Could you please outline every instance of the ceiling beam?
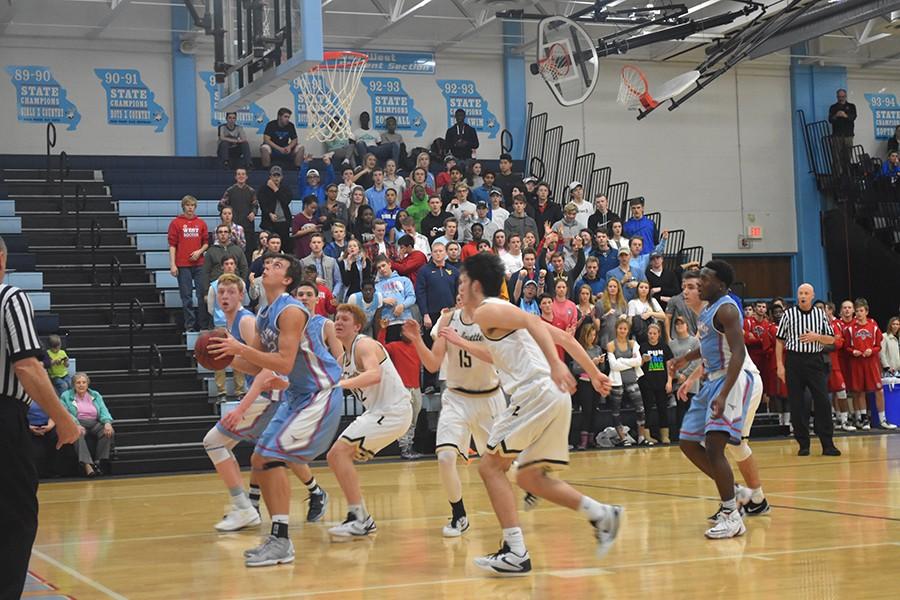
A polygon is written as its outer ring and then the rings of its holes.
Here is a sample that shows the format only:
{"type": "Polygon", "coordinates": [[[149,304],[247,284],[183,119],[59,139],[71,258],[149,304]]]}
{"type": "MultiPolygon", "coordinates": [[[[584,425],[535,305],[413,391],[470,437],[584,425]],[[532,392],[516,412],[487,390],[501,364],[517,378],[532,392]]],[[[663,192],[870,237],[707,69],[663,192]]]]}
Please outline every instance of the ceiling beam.
{"type": "Polygon", "coordinates": [[[18,9],[22,4],[21,0],[18,1],[14,0],[0,0],[0,34],[4,33],[8,26],[12,21],[18,9]]]}
{"type": "Polygon", "coordinates": [[[86,37],[89,39],[97,39],[101,34],[130,4],[132,0],[111,0],[111,6],[109,12],[105,14],[94,29],[89,30],[86,37]]]}
{"type": "Polygon", "coordinates": [[[411,5],[408,9],[404,0],[394,0],[390,13],[389,21],[370,34],[359,37],[361,41],[359,48],[365,48],[369,46],[383,35],[396,27],[409,17],[419,10],[432,2],[432,0],[410,0],[411,5]]]}

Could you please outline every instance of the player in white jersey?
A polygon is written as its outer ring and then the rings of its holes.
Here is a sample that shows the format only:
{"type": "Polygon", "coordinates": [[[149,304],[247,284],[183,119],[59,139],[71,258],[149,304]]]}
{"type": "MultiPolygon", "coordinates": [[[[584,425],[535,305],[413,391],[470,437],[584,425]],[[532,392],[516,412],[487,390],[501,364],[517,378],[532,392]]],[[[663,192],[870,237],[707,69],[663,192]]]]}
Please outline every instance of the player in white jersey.
{"type": "Polygon", "coordinates": [[[440,476],[451,507],[452,514],[449,524],[443,527],[444,537],[459,537],[468,529],[469,525],[462,496],[462,487],[456,467],[457,458],[468,460],[469,439],[474,438],[477,450],[483,457],[487,452],[487,443],[494,420],[506,409],[506,402],[500,387],[497,374],[491,363],[490,353],[482,343],[483,337],[479,326],[472,321],[472,314],[458,307],[444,312],[431,331],[434,343],[430,351],[421,336],[418,322],[411,320],[405,321],[403,328],[404,335],[412,341],[425,367],[432,372],[445,371],[446,387],[442,395],[441,409],[437,427],[436,448],[440,476]],[[445,330],[444,337],[438,334],[445,330]]]}
{"type": "Polygon", "coordinates": [[[337,308],[335,331],[344,348],[342,387],[351,391],[355,398],[365,406],[365,412],[354,420],[340,435],[328,452],[328,464],[335,475],[348,502],[348,515],[343,523],[328,530],[334,541],[347,541],[364,538],[377,532],[375,522],[366,510],[354,461],[366,461],[373,457],[382,449],[400,438],[409,428],[412,417],[411,394],[404,385],[385,348],[376,341],[358,333],[366,326],[366,314],[356,305],[342,304],[337,308]]]}
{"type": "Polygon", "coordinates": [[[609,378],[601,373],[585,351],[571,335],[498,298],[505,273],[504,263],[495,254],[479,253],[465,260],[459,282],[459,290],[465,307],[472,312],[475,323],[479,325],[504,389],[510,396],[510,405],[495,422],[487,443],[488,453],[480,462],[479,471],[503,531],[503,544],[497,552],[474,560],[477,566],[498,575],[523,575],[531,571],[531,563],[519,523],[515,495],[506,474],[515,458],[518,464],[516,481],[526,492],[579,512],[589,520],[598,543],[598,554],[604,554],[618,535],[623,507],[602,504],[578,491],[565,482],[548,476],[547,471],[568,465],[568,440],[571,418],[571,395],[577,384],[556,351],[555,344],[562,346],[583,368],[597,391],[606,396],[610,389],[609,378]]]}

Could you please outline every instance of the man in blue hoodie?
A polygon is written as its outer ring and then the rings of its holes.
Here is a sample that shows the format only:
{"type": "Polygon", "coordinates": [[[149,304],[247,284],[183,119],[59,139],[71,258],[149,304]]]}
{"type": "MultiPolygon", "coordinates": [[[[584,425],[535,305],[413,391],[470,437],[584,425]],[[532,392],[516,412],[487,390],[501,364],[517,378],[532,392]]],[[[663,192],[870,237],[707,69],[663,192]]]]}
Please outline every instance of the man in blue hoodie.
{"type": "Polygon", "coordinates": [[[335,175],[331,161],[331,157],[326,155],[323,159],[325,166],[325,175],[323,180],[318,170],[310,168],[311,155],[307,155],[301,165],[298,175],[298,188],[301,198],[311,195],[316,195],[318,205],[325,206],[326,194],[326,189],[335,179],[335,175]]]}
{"type": "MultiPolygon", "coordinates": [[[[381,255],[376,258],[375,263],[376,272],[375,285],[376,291],[382,296],[382,307],[379,317],[387,322],[387,326],[392,329],[396,326],[396,335],[399,340],[399,330],[405,320],[413,318],[410,309],[416,302],[414,289],[410,279],[399,275],[392,270],[390,261],[385,255],[381,255]]],[[[389,328],[387,340],[392,341],[391,331],[389,328]]]]}
{"type": "Polygon", "coordinates": [[[631,238],[640,237],[643,241],[643,248],[642,253],[649,255],[654,249],[656,244],[657,234],[654,222],[648,218],[644,216],[644,199],[641,197],[631,200],[631,217],[623,225],[623,237],[631,238]]]}

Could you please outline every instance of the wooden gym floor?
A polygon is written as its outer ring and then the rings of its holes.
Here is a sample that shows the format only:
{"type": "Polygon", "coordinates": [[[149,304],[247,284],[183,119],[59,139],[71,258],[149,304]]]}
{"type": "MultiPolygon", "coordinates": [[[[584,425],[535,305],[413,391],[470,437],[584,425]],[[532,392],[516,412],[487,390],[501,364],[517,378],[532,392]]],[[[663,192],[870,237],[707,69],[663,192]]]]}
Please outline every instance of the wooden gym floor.
{"type": "Polygon", "coordinates": [[[531,577],[495,580],[473,566],[472,558],[498,548],[499,530],[474,464],[461,469],[466,504],[472,526],[462,539],[444,540],[439,533],[449,513],[434,461],[371,463],[359,469],[368,506],[380,529],[376,539],[345,544],[329,543],[325,528],[344,517],[345,505],[335,481],[325,467],[313,469],[332,497],[325,523],[304,524],[306,490],[293,479],[292,535],[297,557],[294,564],[258,569],[244,568],[241,552],[256,543],[259,530],[222,535],[212,529],[227,503],[226,491],[212,474],[42,484],[40,527],[31,566],[32,573],[59,589],[54,597],[135,599],[416,598],[665,598],[852,599],[898,597],[900,554],[900,434],[840,437],[841,458],[816,456],[798,458],[793,441],[755,442],[767,496],[775,509],[767,516],[747,519],[748,532],[740,538],[710,542],[703,537],[706,516],[714,511],[713,484],[697,473],[676,447],[577,453],[564,477],[597,499],[626,506],[626,520],[616,545],[605,559],[595,560],[592,533],[579,515],[543,502],[536,511],[522,514],[522,525],[535,569],[531,577]]]}

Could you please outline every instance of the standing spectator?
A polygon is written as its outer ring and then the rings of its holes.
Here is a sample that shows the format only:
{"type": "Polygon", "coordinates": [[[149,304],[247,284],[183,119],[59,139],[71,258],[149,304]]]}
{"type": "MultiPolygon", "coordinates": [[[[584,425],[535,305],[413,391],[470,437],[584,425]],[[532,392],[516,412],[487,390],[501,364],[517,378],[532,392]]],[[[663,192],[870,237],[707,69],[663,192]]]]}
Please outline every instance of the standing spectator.
{"type": "Polygon", "coordinates": [[[508,238],[507,247],[507,252],[501,256],[505,266],[507,279],[522,268],[524,259],[522,252],[522,245],[520,236],[513,235],[508,238]]]}
{"type": "Polygon", "coordinates": [[[608,210],[608,199],[604,194],[599,193],[595,195],[594,204],[594,211],[588,219],[587,228],[593,232],[606,231],[609,226],[612,219],[619,217],[608,210]]]}
{"type": "Polygon", "coordinates": [[[292,113],[288,108],[282,107],[277,111],[277,119],[269,122],[266,126],[263,136],[263,143],[260,148],[260,155],[261,163],[264,168],[270,168],[273,157],[277,160],[284,160],[295,166],[299,166],[305,154],[304,148],[299,145],[295,125],[290,121],[292,113]]]}
{"type": "MultiPolygon", "coordinates": [[[[684,294],[685,293],[681,292],[671,298],[666,308],[666,320],[665,324],[666,336],[668,339],[672,339],[672,325],[678,317],[683,318],[687,327],[689,335],[696,336],[697,332],[697,328],[696,313],[688,307],[685,301],[684,294]]],[[[699,272],[695,270],[686,272],[683,276],[682,289],[684,286],[684,280],[689,279],[697,280],[699,276],[699,272]]]]}
{"type": "Polygon", "coordinates": [[[630,320],[626,317],[619,317],[615,326],[615,337],[606,346],[612,386],[610,393],[611,407],[619,445],[630,446],[630,441],[626,436],[620,413],[623,399],[627,398],[635,413],[638,427],[638,445],[647,446],[654,445],[645,429],[645,413],[638,380],[644,375],[641,366],[643,362],[638,342],[630,338],[630,320]]]}
{"type": "Polygon", "coordinates": [[[665,310],[672,297],[680,293],[680,283],[676,274],[671,270],[665,268],[663,256],[660,252],[655,250],[650,254],[649,267],[645,272],[646,276],[651,288],[651,294],[657,299],[664,310],[665,310]]]}
{"type": "MultiPolygon", "coordinates": [[[[426,331],[430,331],[434,324],[438,322],[443,309],[455,307],[458,288],[459,269],[447,263],[447,255],[445,245],[436,241],[432,248],[431,260],[420,268],[414,280],[416,302],[426,331]]],[[[437,374],[426,370],[423,375],[423,387],[426,392],[437,387],[437,374]]],[[[424,341],[428,349],[432,347],[433,341],[430,336],[424,336],[424,341]]]]}
{"type": "Polygon", "coordinates": [[[589,256],[585,261],[584,273],[581,278],[576,281],[574,285],[574,289],[579,289],[584,285],[588,286],[593,296],[599,296],[605,288],[605,279],[599,274],[599,260],[594,256],[589,256]]]}
{"type": "Polygon", "coordinates": [[[636,291],[636,297],[628,302],[628,315],[632,320],[632,334],[641,344],[646,343],[649,325],[653,324],[661,326],[665,319],[665,314],[659,304],[650,294],[649,283],[644,280],[639,282],[636,291]]]}
{"type": "Polygon", "coordinates": [[[81,435],[76,444],[78,459],[87,477],[94,477],[103,473],[99,465],[108,463],[114,432],[111,416],[100,393],[89,388],[90,380],[86,373],[80,372],[73,377],[74,388],[63,392],[60,400],[72,417],[76,419],[80,426],[81,435]],[[96,440],[96,458],[92,457],[86,441],[87,436],[96,440]]]}
{"type": "Polygon", "coordinates": [[[376,218],[384,221],[392,243],[394,241],[393,236],[397,227],[397,220],[399,213],[403,210],[400,206],[399,202],[399,198],[395,190],[388,188],[385,191],[385,206],[376,212],[376,218]]]}
{"type": "Polygon", "coordinates": [[[541,312],[539,301],[541,293],[538,282],[531,280],[524,281],[524,286],[522,278],[518,278],[514,287],[511,287],[512,291],[511,302],[529,314],[540,316],[541,312]]]}
{"type": "Polygon", "coordinates": [[[486,242],[483,235],[484,231],[483,226],[479,223],[473,223],[470,228],[471,236],[471,240],[467,243],[465,243],[462,249],[462,260],[464,261],[469,257],[479,252],[479,243],[486,242]]]}
{"type": "Polygon", "coordinates": [[[234,223],[242,227],[245,235],[246,243],[245,250],[248,257],[256,247],[255,218],[259,211],[259,206],[255,190],[247,184],[247,172],[244,168],[235,169],[235,183],[227,189],[218,204],[220,213],[224,207],[232,207],[234,223]]]}
{"type": "MultiPolygon", "coordinates": [[[[369,153],[373,154],[378,160],[383,161],[390,159],[398,162],[400,158],[400,143],[385,141],[384,134],[379,134],[370,128],[370,114],[366,111],[362,111],[359,116],[359,128],[353,131],[352,138],[355,142],[358,156],[364,156],[369,153]]],[[[400,137],[395,131],[390,135],[400,137]]],[[[396,120],[393,125],[396,127],[396,120]]]]}
{"type": "Polygon", "coordinates": [[[655,223],[644,215],[644,200],[641,196],[630,201],[631,217],[623,224],[623,233],[625,237],[632,238],[639,238],[643,241],[642,254],[649,254],[655,250],[662,250],[656,247],[657,233],[655,223]]]}
{"type": "MultiPolygon", "coordinates": [[[[402,205],[409,206],[413,200],[412,196],[414,187],[422,187],[421,193],[416,195],[423,195],[430,197],[436,195],[432,174],[422,167],[416,167],[411,173],[403,198],[402,205]],[[428,177],[432,177],[431,181],[428,177]]],[[[426,158],[427,160],[427,153],[423,153],[426,158]]]]}
{"type": "Polygon", "coordinates": [[[509,215],[504,225],[505,230],[508,238],[514,235],[518,235],[522,237],[524,243],[524,237],[527,232],[530,232],[536,236],[538,231],[536,221],[531,217],[526,214],[526,200],[524,196],[520,194],[513,199],[513,213],[509,215]]]}
{"type": "MultiPolygon", "coordinates": [[[[27,414],[29,405],[35,401],[55,424],[58,437],[57,447],[75,442],[78,438],[78,426],[57,398],[39,356],[43,353],[35,328],[33,307],[26,293],[15,287],[0,283],[0,365],[0,386],[0,436],[3,446],[3,467],[0,471],[0,524],[4,535],[0,536],[0,553],[3,563],[0,573],[0,598],[21,598],[38,524],[37,475],[30,443],[27,414]]],[[[0,281],[4,280],[8,255],[5,243],[0,237],[0,281]]]]}
{"type": "Polygon", "coordinates": [[[337,199],[337,185],[331,183],[326,188],[326,192],[325,207],[319,206],[317,213],[317,218],[320,230],[325,236],[326,243],[333,241],[332,226],[336,223],[340,223],[346,225],[349,221],[347,207],[337,199]]]}
{"type": "Polygon", "coordinates": [[[444,210],[441,199],[435,196],[430,198],[428,202],[429,208],[429,213],[424,216],[420,224],[420,231],[427,237],[430,244],[445,235],[445,221],[451,218],[456,225],[456,221],[452,214],[444,210]]]}
{"type": "Polygon", "coordinates": [[[472,161],[468,166],[465,176],[466,181],[470,188],[471,189],[479,188],[483,185],[485,180],[483,176],[483,164],[479,161],[472,161]]]}
{"type": "Polygon", "coordinates": [[[479,143],[477,133],[474,128],[465,122],[466,114],[463,109],[457,109],[454,114],[455,124],[448,129],[445,134],[445,141],[452,154],[463,164],[472,159],[475,150],[479,147],[479,143]]]}
{"type": "Polygon", "coordinates": [[[350,199],[347,211],[348,221],[351,232],[353,231],[359,218],[359,213],[362,208],[365,207],[365,192],[363,186],[356,185],[351,189],[350,199]]]}
{"type": "Polygon", "coordinates": [[[444,157],[444,171],[438,174],[435,180],[436,187],[441,190],[441,195],[449,194],[447,198],[451,197],[457,184],[463,181],[463,172],[461,168],[457,166],[455,157],[451,154],[444,157]]]}
{"type": "Polygon", "coordinates": [[[271,234],[266,230],[261,230],[258,234],[258,242],[256,250],[255,249],[251,255],[250,260],[251,265],[255,261],[267,251],[268,241],[271,234]]]}
{"type": "MultiPolygon", "coordinates": [[[[206,299],[207,308],[212,318],[213,326],[219,328],[227,328],[227,318],[218,301],[218,290],[220,282],[218,277],[212,280],[206,299]]],[[[244,295],[244,278],[237,277],[236,260],[232,257],[227,257],[223,262],[223,275],[234,275],[238,279],[226,278],[222,279],[236,286],[240,291],[245,305],[250,295],[244,295]]],[[[226,401],[226,384],[227,378],[226,369],[214,370],[214,380],[217,390],[217,402],[221,403],[226,401]]],[[[235,396],[240,397],[246,393],[246,383],[245,374],[238,370],[233,370],[233,380],[235,388],[235,396]]]]}
{"type": "Polygon", "coordinates": [[[266,259],[275,256],[283,254],[282,249],[282,241],[277,233],[272,233],[267,240],[267,247],[266,252],[261,255],[250,265],[249,286],[248,294],[251,301],[256,302],[256,309],[258,313],[269,304],[262,282],[262,276],[266,259]]]}
{"type": "Polygon", "coordinates": [[[243,252],[247,245],[246,236],[243,227],[233,222],[233,208],[226,206],[220,209],[220,223],[227,228],[229,233],[229,239],[231,243],[238,246],[243,252]]]}
{"type": "Polygon", "coordinates": [[[508,204],[507,208],[510,206],[513,199],[513,188],[517,188],[521,191],[524,191],[525,185],[520,175],[512,171],[513,164],[511,155],[507,153],[502,153],[499,158],[499,171],[495,176],[494,185],[502,190],[502,196],[508,204]]]}
{"type": "Polygon", "coordinates": [[[493,240],[493,236],[499,229],[488,216],[488,205],[484,202],[480,201],[476,206],[474,220],[470,223],[469,228],[464,231],[464,241],[468,241],[472,238],[471,233],[471,227],[476,223],[482,226],[482,238],[493,240]]]}
{"type": "Polygon", "coordinates": [[[391,260],[391,267],[400,275],[409,278],[412,284],[416,285],[418,271],[429,261],[423,252],[415,249],[415,241],[413,237],[409,235],[404,235],[399,238],[397,245],[398,249],[398,255],[395,260],[391,260]]]}
{"type": "Polygon", "coordinates": [[[217,131],[218,141],[217,155],[224,169],[231,169],[231,160],[234,159],[237,166],[248,168],[252,160],[249,143],[242,126],[237,125],[237,112],[226,112],[226,124],[220,124],[217,131]]]}
{"type": "Polygon", "coordinates": [[[399,219],[400,226],[403,233],[404,234],[413,238],[414,242],[414,248],[424,254],[426,258],[430,258],[431,252],[430,245],[427,237],[416,231],[416,223],[411,215],[399,219]]]}
{"type": "Polygon", "coordinates": [[[654,439],[663,444],[670,444],[668,416],[669,400],[673,385],[673,379],[668,366],[669,361],[673,359],[674,355],[668,344],[662,340],[662,328],[656,323],[651,323],[647,329],[646,341],[641,343],[640,350],[643,364],[642,369],[644,374],[639,381],[644,401],[645,413],[652,413],[655,408],[657,417],[658,436],[654,439]]]}
{"type": "Polygon", "coordinates": [[[384,174],[383,170],[379,168],[375,168],[372,172],[373,185],[365,191],[368,205],[372,208],[376,215],[387,206],[386,193],[387,188],[384,186],[383,179],[384,174]]]}
{"type": "Polygon", "coordinates": [[[576,208],[576,219],[580,225],[579,229],[584,229],[588,227],[588,222],[591,215],[595,212],[594,208],[589,202],[584,199],[584,189],[582,183],[575,180],[568,185],[570,197],[570,204],[574,204],[576,208]]]}
{"type": "Polygon", "coordinates": [[[54,334],[48,337],[48,346],[47,355],[50,362],[48,373],[57,395],[61,394],[66,390],[72,387],[72,377],[69,373],[69,358],[66,352],[61,347],[62,344],[60,336],[54,334]]]}
{"type": "Polygon", "coordinates": [[[837,177],[849,174],[854,135],[854,124],[857,117],[857,110],[855,104],[847,102],[847,90],[842,88],[837,90],[836,95],[837,102],[829,107],[828,119],[832,126],[832,135],[831,139],[832,147],[833,175],[837,177]]]}
{"type": "Polygon", "coordinates": [[[632,268],[630,264],[632,253],[628,248],[624,247],[618,251],[619,265],[615,268],[606,273],[606,280],[615,279],[621,283],[626,300],[630,301],[636,296],[637,286],[640,281],[645,280],[645,276],[643,272],[632,268]]]}
{"type": "Polygon", "coordinates": [[[578,309],[574,302],[569,299],[569,286],[565,280],[560,279],[555,282],[553,289],[553,303],[552,307],[554,318],[553,324],[559,328],[569,333],[574,335],[576,327],[578,323],[578,309]]]}
{"type": "Polygon", "coordinates": [[[409,202],[405,204],[406,213],[413,218],[416,228],[421,222],[429,211],[429,202],[430,198],[428,189],[424,186],[416,184],[408,191],[409,195],[409,202]]]}
{"type": "Polygon", "coordinates": [[[324,253],[324,236],[317,232],[309,236],[310,253],[300,261],[303,267],[311,266],[315,271],[316,279],[323,281],[328,290],[333,293],[335,297],[342,298],[342,281],[338,261],[324,253]]]}
{"type": "MultiPolygon", "coordinates": [[[[593,441],[600,429],[600,415],[599,411],[601,398],[595,391],[587,375],[577,361],[573,361],[571,369],[577,380],[577,388],[572,397],[574,406],[580,410],[580,417],[577,424],[572,424],[579,430],[579,437],[576,449],[585,451],[589,446],[593,446],[593,441]]],[[[605,362],[605,352],[597,343],[597,331],[593,324],[585,324],[578,332],[577,339],[593,362],[600,368],[605,362]]]]}
{"type": "MultiPolygon", "coordinates": [[[[677,441],[677,436],[680,431],[682,420],[692,399],[699,391],[699,378],[692,378],[690,384],[688,381],[691,375],[700,365],[700,359],[688,363],[683,367],[675,372],[673,378],[673,390],[679,401],[675,408],[675,421],[670,424],[670,431],[674,433],[671,441],[677,441]]],[[[699,349],[699,339],[689,332],[687,320],[681,316],[676,316],[673,322],[674,334],[669,343],[673,356],[677,359],[696,349],[699,349]]]]}
{"type": "Polygon", "coordinates": [[[830,404],[827,391],[827,373],[822,355],[825,345],[834,343],[833,330],[824,311],[813,307],[814,291],[811,285],[802,283],[797,292],[797,305],[785,311],[777,330],[776,357],[778,378],[787,385],[791,409],[791,420],[795,437],[799,445],[799,456],[809,456],[809,409],[806,405],[804,395],[807,388],[812,396],[815,409],[815,431],[821,442],[824,456],[840,456],[840,451],[834,446],[830,404]]]}
{"type": "MultiPolygon", "coordinates": [[[[854,304],[856,320],[846,328],[845,349],[849,356],[850,369],[847,382],[849,390],[854,394],[856,406],[865,405],[866,394],[874,394],[880,427],[889,430],[896,429],[896,425],[888,423],[885,413],[885,402],[881,379],[881,370],[879,366],[883,336],[876,322],[868,317],[868,301],[859,297],[854,304]]],[[[868,430],[871,426],[871,422],[863,408],[862,430],[868,430]]],[[[791,385],[787,384],[790,391],[791,385]]]]}
{"type": "Polygon", "coordinates": [[[463,239],[466,240],[466,234],[476,219],[476,205],[468,199],[468,186],[464,183],[459,183],[456,187],[454,196],[447,205],[446,210],[455,216],[459,223],[460,229],[463,233],[463,239]]]}
{"type": "Polygon", "coordinates": [[[386,187],[395,191],[398,197],[402,200],[406,189],[406,179],[397,174],[397,162],[392,159],[386,160],[384,171],[384,183],[386,187]]]}
{"type": "Polygon", "coordinates": [[[387,232],[387,226],[386,222],[380,219],[376,219],[373,223],[372,227],[373,237],[370,241],[364,243],[363,246],[365,252],[370,261],[374,261],[379,255],[386,255],[392,261],[398,257],[398,253],[393,244],[386,238],[387,232]]]}
{"type": "Polygon", "coordinates": [[[346,225],[342,222],[334,222],[331,227],[331,233],[332,241],[327,244],[324,251],[329,256],[339,260],[346,248],[347,236],[347,232],[346,225]]]}
{"type": "Polygon", "coordinates": [[[347,303],[355,305],[362,309],[366,316],[366,324],[361,333],[374,337],[377,329],[375,320],[378,310],[382,305],[382,296],[375,289],[374,281],[369,278],[362,282],[361,291],[354,293],[348,297],[347,303]]]}
{"type": "Polygon", "coordinates": [[[618,218],[614,218],[610,223],[608,241],[609,245],[617,251],[630,246],[628,237],[622,237],[623,227],[622,222],[618,218]]]}
{"type": "Polygon", "coordinates": [[[613,278],[606,281],[606,288],[599,298],[595,307],[594,316],[597,326],[600,346],[605,348],[607,343],[616,336],[616,324],[619,318],[627,315],[627,302],[623,294],[619,281],[613,278]]]}
{"type": "Polygon", "coordinates": [[[494,187],[489,194],[489,198],[491,206],[491,219],[498,228],[505,230],[505,225],[507,220],[510,215],[509,211],[504,206],[504,200],[500,188],[494,187]]]}
{"type": "Polygon", "coordinates": [[[598,229],[594,236],[594,243],[591,248],[590,254],[598,259],[599,263],[599,267],[598,271],[601,277],[610,270],[615,268],[618,264],[617,254],[617,250],[612,248],[609,244],[608,232],[604,229],[598,229]]]}
{"type": "Polygon", "coordinates": [[[443,235],[437,237],[434,241],[445,245],[445,246],[451,242],[459,242],[461,237],[459,234],[458,221],[452,214],[443,221],[443,235]]]}
{"type": "MultiPolygon", "coordinates": [[[[290,229],[292,218],[290,204],[292,197],[290,187],[283,181],[283,172],[281,166],[275,165],[270,168],[267,182],[258,191],[257,196],[261,217],[261,229],[278,233],[284,241],[290,241],[290,229]]],[[[289,253],[292,249],[290,245],[285,245],[285,252],[289,253]]]]}
{"type": "Polygon", "coordinates": [[[311,156],[307,155],[304,160],[298,173],[298,189],[299,193],[302,198],[311,195],[315,196],[318,204],[324,205],[325,201],[325,190],[330,184],[334,182],[335,176],[330,157],[324,157],[325,171],[324,178],[320,176],[319,170],[310,168],[311,156]]]}
{"type": "Polygon", "coordinates": [[[481,181],[481,186],[473,187],[471,183],[467,182],[470,187],[471,194],[475,203],[482,201],[490,205],[490,192],[496,189],[502,198],[502,192],[499,188],[495,188],[494,189],[495,174],[491,171],[487,171],[481,181]]]}
{"type": "Polygon", "coordinates": [[[412,318],[411,307],[416,304],[416,299],[413,286],[409,279],[399,275],[391,269],[389,258],[380,255],[375,262],[376,275],[375,280],[376,290],[381,294],[383,307],[379,316],[382,321],[386,321],[386,327],[392,331],[388,332],[388,341],[400,340],[400,330],[404,321],[412,318]]]}
{"type": "Polygon", "coordinates": [[[446,244],[447,254],[447,263],[456,267],[461,268],[461,245],[456,241],[451,241],[446,244]]]}
{"type": "Polygon", "coordinates": [[[570,202],[564,207],[563,214],[563,218],[557,221],[552,224],[552,230],[558,235],[561,242],[567,249],[571,248],[573,238],[580,237],[580,232],[583,227],[578,220],[578,208],[574,203],[570,202]]]}
{"type": "Polygon", "coordinates": [[[346,166],[343,167],[341,172],[342,176],[342,182],[338,186],[338,191],[337,200],[349,209],[350,205],[350,197],[352,192],[355,187],[361,187],[356,184],[354,180],[354,175],[353,168],[346,166]]]}
{"type": "Polygon", "coordinates": [[[317,208],[317,197],[314,195],[306,195],[302,201],[302,211],[293,217],[291,228],[291,235],[294,240],[294,254],[298,259],[302,259],[309,255],[310,251],[310,237],[315,233],[319,233],[319,227],[316,222],[315,215],[317,208]]]}
{"type": "Polygon", "coordinates": [[[892,317],[888,322],[885,330],[880,356],[884,376],[889,377],[900,377],[900,317],[892,317]]]}
{"type": "Polygon", "coordinates": [[[372,273],[371,263],[362,251],[360,242],[355,239],[350,239],[347,243],[346,249],[339,259],[339,267],[341,271],[341,276],[346,295],[349,296],[357,292],[361,291],[361,287],[364,280],[371,277],[372,273]]]}
{"type": "MultiPolygon", "coordinates": [[[[332,317],[336,314],[337,302],[331,289],[327,287],[323,279],[318,277],[315,265],[307,265],[303,267],[303,275],[305,280],[310,281],[315,283],[317,293],[317,297],[314,311],[316,315],[322,316],[328,318],[332,317]]],[[[295,289],[295,297],[301,298],[295,289]]]]}
{"type": "Polygon", "coordinates": [[[216,281],[224,271],[224,263],[227,258],[234,259],[238,275],[242,280],[246,280],[249,274],[249,269],[245,254],[240,247],[231,242],[228,226],[223,224],[216,227],[216,243],[208,248],[203,265],[203,279],[208,282],[216,281]]]}
{"type": "Polygon", "coordinates": [[[354,171],[354,181],[365,189],[372,187],[374,183],[373,174],[374,171],[377,167],[377,160],[373,154],[367,153],[362,160],[362,167],[354,171]]]}
{"type": "Polygon", "coordinates": [[[208,326],[208,315],[203,300],[208,286],[208,281],[204,279],[203,265],[205,253],[208,247],[208,230],[205,222],[196,216],[197,200],[192,196],[186,196],[181,200],[182,214],[170,222],[167,235],[169,248],[170,272],[178,281],[180,295],[183,309],[185,331],[198,331],[208,326]],[[195,309],[195,293],[196,291],[197,304],[195,309]]]}
{"type": "Polygon", "coordinates": [[[560,205],[555,202],[550,200],[550,188],[548,184],[541,182],[536,186],[535,191],[534,220],[536,224],[538,237],[542,239],[548,231],[550,226],[563,219],[563,214],[560,205]]]}
{"type": "Polygon", "coordinates": [[[364,244],[368,243],[374,239],[374,232],[375,220],[374,211],[367,205],[362,205],[357,214],[357,218],[352,231],[353,236],[364,244]]]}

